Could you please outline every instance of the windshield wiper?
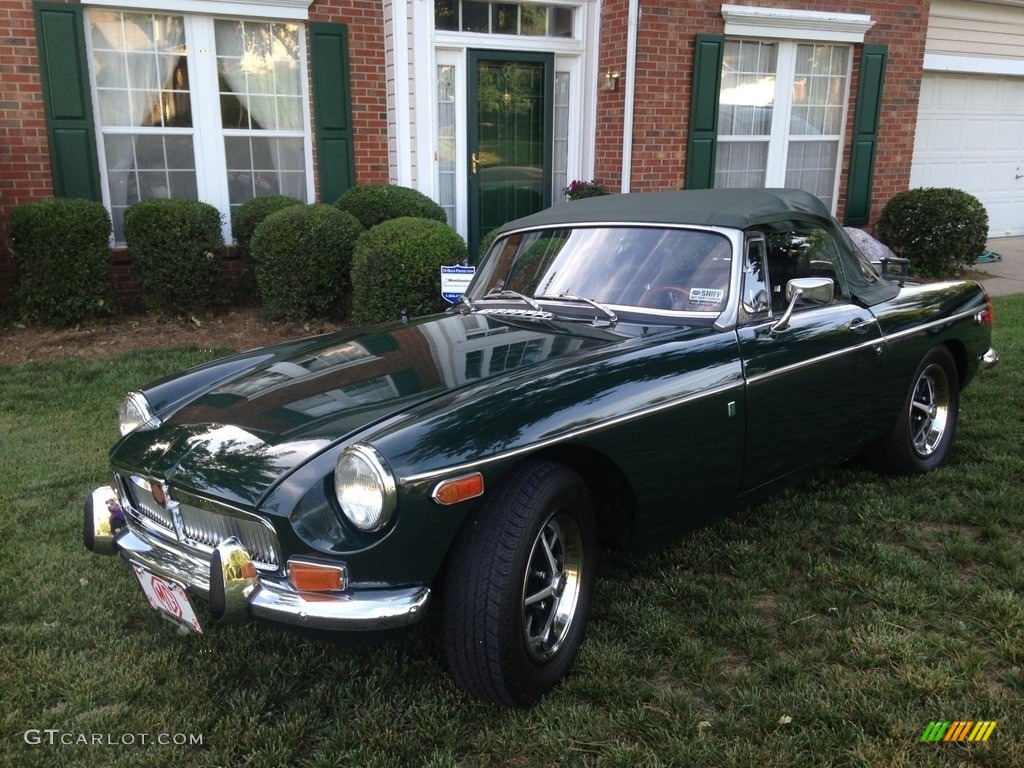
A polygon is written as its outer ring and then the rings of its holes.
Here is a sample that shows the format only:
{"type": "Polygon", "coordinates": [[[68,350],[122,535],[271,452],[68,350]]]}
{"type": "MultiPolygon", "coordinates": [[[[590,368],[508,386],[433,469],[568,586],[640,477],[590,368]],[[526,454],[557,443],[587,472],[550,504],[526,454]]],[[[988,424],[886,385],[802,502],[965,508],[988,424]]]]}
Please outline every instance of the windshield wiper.
{"type": "Polygon", "coordinates": [[[544,300],[564,300],[586,304],[601,311],[605,316],[608,323],[613,325],[618,322],[617,315],[608,307],[590,298],[584,297],[569,293],[561,293],[557,295],[542,295],[535,297],[544,300]]]}
{"type": "Polygon", "coordinates": [[[543,309],[537,301],[530,297],[516,291],[508,289],[503,289],[489,292],[480,298],[485,299],[507,299],[509,298],[518,299],[526,303],[533,309],[539,311],[543,311],[543,309]]]}

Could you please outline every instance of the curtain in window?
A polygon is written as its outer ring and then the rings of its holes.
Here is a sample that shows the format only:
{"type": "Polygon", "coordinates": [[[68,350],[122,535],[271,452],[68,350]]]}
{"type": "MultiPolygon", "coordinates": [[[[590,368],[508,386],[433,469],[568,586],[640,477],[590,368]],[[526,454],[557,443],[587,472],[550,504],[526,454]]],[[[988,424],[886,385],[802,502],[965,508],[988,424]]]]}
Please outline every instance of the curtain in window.
{"type": "Polygon", "coordinates": [[[125,206],[142,199],[157,197],[195,197],[194,164],[191,136],[147,130],[115,130],[121,128],[136,129],[191,128],[191,109],[186,61],[187,53],[183,20],[181,16],[94,11],[89,15],[100,126],[103,134],[111,207],[118,239],[125,206]]]}
{"type": "Polygon", "coordinates": [[[220,79],[222,127],[227,131],[261,132],[245,135],[225,134],[231,204],[235,206],[254,196],[280,193],[303,199],[305,185],[302,137],[272,136],[264,132],[299,132],[303,131],[302,112],[300,30],[297,25],[266,22],[217,20],[215,24],[218,75],[220,79]]]}

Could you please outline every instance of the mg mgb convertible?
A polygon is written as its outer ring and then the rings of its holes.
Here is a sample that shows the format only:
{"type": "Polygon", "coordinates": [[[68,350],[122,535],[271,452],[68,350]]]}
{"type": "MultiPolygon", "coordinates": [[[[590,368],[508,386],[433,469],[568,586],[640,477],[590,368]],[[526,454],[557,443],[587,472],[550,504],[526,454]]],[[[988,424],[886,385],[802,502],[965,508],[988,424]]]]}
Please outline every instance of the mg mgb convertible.
{"type": "Polygon", "coordinates": [[[203,365],[128,393],[120,410],[121,438],[109,453],[113,481],[92,493],[85,505],[84,543],[95,553],[120,554],[154,608],[191,631],[216,631],[216,623],[252,618],[300,627],[379,635],[421,621],[434,606],[451,668],[458,683],[476,697],[511,706],[529,706],[566,675],[580,647],[593,603],[598,543],[634,552],[655,545],[827,465],[859,455],[882,473],[919,474],[942,466],[951,452],[963,386],[999,359],[990,346],[993,310],[985,291],[973,281],[919,285],[880,274],[814,196],[793,190],[714,190],[606,196],[563,204],[503,226],[461,299],[447,313],[256,349],[203,365]]]}

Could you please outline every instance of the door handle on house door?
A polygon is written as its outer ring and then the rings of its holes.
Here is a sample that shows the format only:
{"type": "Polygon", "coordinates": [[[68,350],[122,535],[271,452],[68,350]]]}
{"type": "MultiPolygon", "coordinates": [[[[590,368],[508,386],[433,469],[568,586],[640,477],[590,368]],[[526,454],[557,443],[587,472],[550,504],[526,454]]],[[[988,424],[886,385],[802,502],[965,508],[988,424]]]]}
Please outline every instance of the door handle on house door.
{"type": "Polygon", "coordinates": [[[471,170],[473,174],[477,174],[480,162],[478,158],[476,153],[471,154],[471,170]]]}

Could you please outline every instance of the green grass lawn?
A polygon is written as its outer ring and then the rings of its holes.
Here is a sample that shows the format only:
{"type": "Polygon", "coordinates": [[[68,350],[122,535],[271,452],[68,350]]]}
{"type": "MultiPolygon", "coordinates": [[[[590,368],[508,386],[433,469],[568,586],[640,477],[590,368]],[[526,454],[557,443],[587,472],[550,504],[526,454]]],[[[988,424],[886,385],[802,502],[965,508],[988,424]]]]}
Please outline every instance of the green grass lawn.
{"type": "Polygon", "coordinates": [[[1022,766],[1024,760],[1024,296],[996,300],[996,339],[1003,364],[979,377],[965,392],[957,444],[948,466],[926,477],[884,479],[853,463],[825,473],[757,508],[746,510],[659,553],[636,560],[605,554],[591,629],[571,677],[531,711],[508,711],[472,701],[454,686],[429,623],[384,646],[355,647],[258,624],[209,628],[203,637],[180,636],[150,609],[134,579],[118,559],[91,555],[81,545],[81,507],[85,494],[107,479],[106,452],[116,437],[116,408],[125,390],[212,356],[195,350],[133,354],[102,363],[69,361],[0,368],[0,766],[277,766],[800,766],[1022,766]],[[922,733],[935,720],[993,720],[999,723],[986,743],[921,743],[922,733]]]}

